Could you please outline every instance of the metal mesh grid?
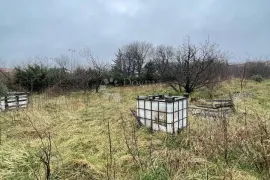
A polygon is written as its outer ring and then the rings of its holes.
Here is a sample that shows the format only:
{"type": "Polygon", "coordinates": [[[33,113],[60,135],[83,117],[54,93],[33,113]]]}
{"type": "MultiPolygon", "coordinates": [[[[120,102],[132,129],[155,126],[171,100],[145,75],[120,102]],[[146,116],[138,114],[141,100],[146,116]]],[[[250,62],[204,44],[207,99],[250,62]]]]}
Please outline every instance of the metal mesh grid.
{"type": "Polygon", "coordinates": [[[185,97],[175,96],[170,96],[159,95],[155,96],[147,96],[141,97],[143,96],[137,98],[137,114],[143,124],[151,128],[152,129],[160,130],[161,129],[174,133],[180,129],[186,127],[188,122],[187,115],[187,108],[188,110],[187,100],[185,97]]]}

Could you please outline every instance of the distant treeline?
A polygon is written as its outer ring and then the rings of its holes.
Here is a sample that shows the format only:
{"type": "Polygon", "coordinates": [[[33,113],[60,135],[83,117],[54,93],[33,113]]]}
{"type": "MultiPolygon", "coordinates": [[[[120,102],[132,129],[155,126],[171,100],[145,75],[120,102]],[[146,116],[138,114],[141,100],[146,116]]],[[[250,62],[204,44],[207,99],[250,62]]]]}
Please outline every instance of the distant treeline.
{"type": "Polygon", "coordinates": [[[18,88],[33,92],[42,92],[47,89],[62,91],[87,90],[92,90],[99,91],[100,85],[105,84],[118,85],[116,86],[127,85],[127,80],[135,85],[140,83],[133,82],[159,82],[168,83],[171,87],[177,91],[184,91],[189,93],[198,88],[205,86],[211,86],[232,77],[241,78],[251,78],[255,75],[265,78],[270,78],[270,65],[262,61],[251,61],[240,64],[229,65],[226,53],[219,49],[218,45],[207,40],[199,44],[192,44],[188,37],[182,44],[177,47],[163,45],[155,46],[152,43],[136,41],[123,46],[115,53],[115,57],[111,65],[103,62],[93,55],[89,48],[84,48],[79,55],[89,63],[84,67],[77,67],[73,69],[68,68],[74,61],[66,57],[54,58],[58,66],[50,67],[41,61],[37,63],[16,67],[12,77],[9,77],[8,84],[9,88],[18,88]]]}

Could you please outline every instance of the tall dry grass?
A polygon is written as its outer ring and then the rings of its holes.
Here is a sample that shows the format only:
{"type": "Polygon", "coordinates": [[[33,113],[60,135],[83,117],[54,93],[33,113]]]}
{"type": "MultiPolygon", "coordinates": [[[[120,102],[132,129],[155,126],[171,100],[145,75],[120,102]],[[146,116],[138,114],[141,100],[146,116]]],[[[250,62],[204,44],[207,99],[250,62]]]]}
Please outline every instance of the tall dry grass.
{"type": "MultiPolygon", "coordinates": [[[[50,179],[57,179],[269,179],[270,158],[269,145],[270,140],[269,133],[269,114],[267,109],[270,105],[269,90],[270,82],[266,81],[260,84],[248,82],[245,91],[241,93],[236,80],[222,84],[214,93],[214,97],[228,96],[230,92],[234,94],[239,92],[235,99],[236,113],[226,120],[222,119],[211,120],[198,117],[189,116],[189,127],[183,130],[177,135],[172,135],[160,132],[152,132],[142,127],[136,127],[134,118],[130,113],[129,108],[136,108],[136,96],[142,95],[174,92],[168,87],[161,85],[110,88],[98,94],[87,92],[78,92],[62,96],[52,97],[45,94],[32,96],[31,104],[27,109],[7,112],[1,114],[0,179],[46,179],[46,166],[41,162],[42,152],[48,145],[48,132],[51,139],[50,168],[50,179]],[[118,94],[120,98],[114,98],[114,94],[118,94]]],[[[200,90],[191,95],[195,97],[206,96],[200,90]]]]}

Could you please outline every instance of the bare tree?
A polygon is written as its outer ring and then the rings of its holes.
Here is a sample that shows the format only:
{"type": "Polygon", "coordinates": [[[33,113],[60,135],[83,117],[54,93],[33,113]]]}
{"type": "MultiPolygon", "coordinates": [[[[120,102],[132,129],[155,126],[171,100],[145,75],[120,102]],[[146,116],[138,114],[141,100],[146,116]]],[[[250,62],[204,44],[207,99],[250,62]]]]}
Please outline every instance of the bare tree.
{"type": "Polygon", "coordinates": [[[122,47],[118,52],[116,55],[116,59],[114,61],[115,65],[120,71],[128,76],[135,76],[137,72],[139,77],[140,76],[142,72],[142,70],[144,66],[150,58],[153,52],[153,46],[151,43],[135,41],[122,47]]]}
{"type": "Polygon", "coordinates": [[[172,78],[169,76],[171,75],[170,70],[171,63],[174,61],[175,57],[175,51],[174,47],[170,46],[160,45],[156,47],[154,52],[153,61],[158,72],[157,71],[159,79],[165,81],[172,78]]]}
{"type": "Polygon", "coordinates": [[[235,77],[240,79],[240,88],[242,92],[243,89],[246,85],[249,75],[249,70],[248,66],[251,64],[247,61],[245,62],[236,64],[236,63],[230,65],[229,68],[229,72],[230,76],[235,77]]]}
{"type": "Polygon", "coordinates": [[[94,56],[91,51],[88,47],[85,47],[81,53],[82,57],[86,59],[89,65],[88,71],[89,77],[89,84],[91,84],[94,88],[97,94],[99,91],[99,89],[102,82],[106,75],[107,71],[107,64],[101,61],[100,61],[98,57],[94,57],[94,56]]]}
{"type": "Polygon", "coordinates": [[[60,57],[56,58],[54,58],[55,61],[58,66],[62,69],[67,69],[68,65],[70,62],[70,58],[67,56],[61,55],[60,57]]]}
{"type": "Polygon", "coordinates": [[[89,91],[89,82],[91,77],[89,75],[89,71],[88,73],[87,69],[80,67],[78,67],[78,69],[77,67],[73,73],[73,78],[72,78],[73,80],[75,85],[76,85],[75,89],[85,90],[84,91],[85,93],[88,89],[89,91]]]}
{"type": "Polygon", "coordinates": [[[61,57],[54,58],[54,60],[59,67],[60,68],[59,71],[60,69],[59,74],[59,78],[61,84],[62,81],[65,77],[68,69],[67,68],[69,63],[71,62],[69,57],[64,55],[59,56],[61,57]]]}
{"type": "MultiPolygon", "coordinates": [[[[42,164],[43,164],[44,168],[45,179],[48,180],[52,179],[51,178],[51,168],[52,164],[51,160],[53,155],[52,150],[52,140],[51,133],[49,129],[47,129],[44,131],[42,131],[36,127],[36,126],[28,114],[26,114],[27,118],[27,119],[31,125],[38,137],[40,141],[40,145],[38,153],[36,154],[42,164]]],[[[35,175],[37,179],[42,179],[37,176],[37,175],[35,171],[35,175]]]]}
{"type": "Polygon", "coordinates": [[[142,71],[143,66],[144,66],[147,61],[148,59],[149,61],[149,56],[152,55],[153,51],[153,45],[151,43],[143,42],[135,42],[131,44],[132,49],[134,54],[134,57],[137,67],[138,76],[140,76],[142,71]]]}
{"type": "Polygon", "coordinates": [[[241,92],[246,85],[247,81],[247,63],[244,63],[242,67],[240,69],[240,84],[241,92]]]}
{"type": "MultiPolygon", "coordinates": [[[[170,70],[172,77],[175,77],[171,83],[172,86],[178,85],[179,87],[183,87],[187,93],[191,93],[195,89],[199,88],[211,83],[211,84],[216,83],[220,81],[221,73],[223,69],[227,62],[225,58],[225,54],[218,49],[218,45],[207,40],[199,45],[195,45],[191,43],[189,37],[179,48],[176,53],[176,61],[172,65],[170,70]]],[[[173,89],[177,89],[176,87],[173,89]]]]}

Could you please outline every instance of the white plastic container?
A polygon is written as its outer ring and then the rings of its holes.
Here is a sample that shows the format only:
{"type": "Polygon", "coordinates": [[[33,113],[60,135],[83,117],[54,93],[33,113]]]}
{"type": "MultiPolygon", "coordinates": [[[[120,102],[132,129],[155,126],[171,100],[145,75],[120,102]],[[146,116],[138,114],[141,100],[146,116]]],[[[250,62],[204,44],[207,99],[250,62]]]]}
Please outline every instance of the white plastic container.
{"type": "Polygon", "coordinates": [[[188,123],[187,114],[187,110],[188,106],[186,97],[176,96],[169,96],[159,95],[157,96],[139,96],[137,99],[137,115],[140,119],[141,123],[147,127],[151,128],[153,130],[158,130],[167,132],[172,133],[176,133],[181,129],[186,127],[188,123]]]}

